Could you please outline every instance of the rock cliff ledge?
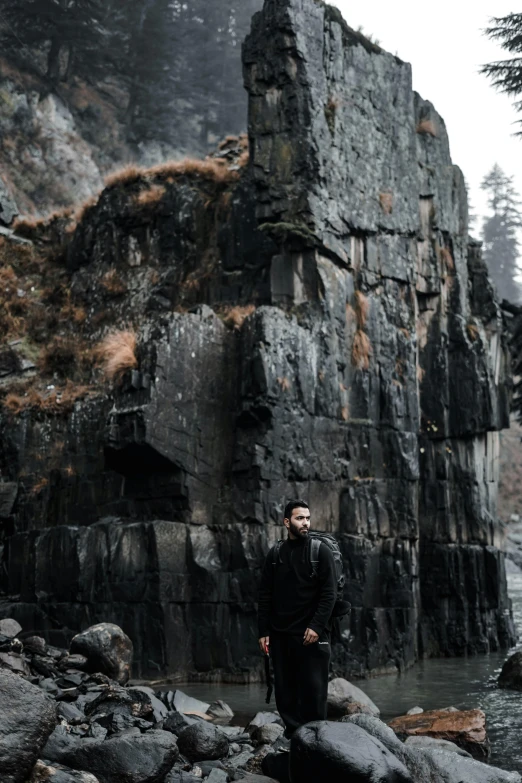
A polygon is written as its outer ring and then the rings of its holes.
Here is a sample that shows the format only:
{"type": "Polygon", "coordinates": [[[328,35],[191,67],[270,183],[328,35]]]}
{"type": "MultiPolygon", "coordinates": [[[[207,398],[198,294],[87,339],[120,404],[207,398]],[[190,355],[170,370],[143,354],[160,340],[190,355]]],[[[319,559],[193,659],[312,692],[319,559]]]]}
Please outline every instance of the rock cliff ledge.
{"type": "MultiPolygon", "coordinates": [[[[335,651],[335,669],[349,676],[404,667],[423,655],[462,655],[510,646],[513,632],[496,523],[498,431],[509,424],[510,375],[502,319],[477,245],[468,236],[466,189],[461,171],[451,162],[445,124],[433,107],[412,91],[410,67],[346,26],[338,11],[315,0],[267,0],[244,46],[244,74],[249,97],[249,165],[157,168],[116,177],[62,239],[59,283],[82,314],[74,328],[75,340],[93,343],[111,326],[133,323],[138,333],[138,366],[108,395],[95,390],[61,411],[32,404],[4,407],[0,427],[0,519],[3,531],[3,600],[0,612],[58,641],[99,620],[118,622],[134,641],[138,675],[168,674],[245,681],[258,675],[254,594],[263,555],[279,535],[284,500],[298,495],[310,500],[315,526],[338,533],[346,561],[346,596],[354,607],[335,651]]],[[[21,368],[13,361],[2,382],[17,380],[21,368]]]]}

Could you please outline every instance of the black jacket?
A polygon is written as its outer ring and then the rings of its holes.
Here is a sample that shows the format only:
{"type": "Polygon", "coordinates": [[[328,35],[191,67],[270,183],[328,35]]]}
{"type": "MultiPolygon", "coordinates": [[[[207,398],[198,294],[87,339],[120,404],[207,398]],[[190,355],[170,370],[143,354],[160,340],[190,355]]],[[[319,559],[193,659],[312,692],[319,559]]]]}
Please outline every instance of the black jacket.
{"type": "Polygon", "coordinates": [[[318,572],[316,577],[312,576],[308,548],[310,542],[306,539],[286,540],[280,547],[278,564],[274,567],[271,549],[266,559],[262,575],[258,598],[258,623],[259,637],[269,636],[271,632],[300,635],[309,627],[320,635],[327,628],[335,602],[337,588],[335,566],[332,553],[323,542],[320,547],[318,558],[318,572]]]}

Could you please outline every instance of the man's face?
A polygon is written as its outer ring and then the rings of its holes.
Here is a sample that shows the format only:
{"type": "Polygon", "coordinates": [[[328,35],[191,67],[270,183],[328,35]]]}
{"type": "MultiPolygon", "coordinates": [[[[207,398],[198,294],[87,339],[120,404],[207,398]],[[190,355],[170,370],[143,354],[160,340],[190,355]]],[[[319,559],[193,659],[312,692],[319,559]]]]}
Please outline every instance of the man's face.
{"type": "Polygon", "coordinates": [[[296,538],[304,538],[308,536],[310,525],[310,513],[308,509],[298,507],[293,510],[291,516],[290,520],[285,519],[285,523],[291,535],[296,538]]]}

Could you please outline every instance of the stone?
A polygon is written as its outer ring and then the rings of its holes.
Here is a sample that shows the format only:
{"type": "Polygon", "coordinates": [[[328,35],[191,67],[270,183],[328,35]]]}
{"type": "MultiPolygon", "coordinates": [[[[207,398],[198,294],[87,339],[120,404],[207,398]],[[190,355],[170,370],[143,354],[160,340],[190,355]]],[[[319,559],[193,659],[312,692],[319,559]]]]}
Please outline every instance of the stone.
{"type": "Polygon", "coordinates": [[[171,769],[178,756],[178,749],[175,739],[171,733],[159,730],[151,730],[143,734],[133,732],[114,736],[104,741],[94,741],[88,744],[83,739],[80,745],[65,756],[64,763],[74,769],[91,772],[103,783],[156,783],[164,778],[171,769]]]}
{"type": "Polygon", "coordinates": [[[400,739],[405,739],[410,736],[426,736],[450,741],[477,758],[488,758],[490,750],[489,742],[486,731],[486,715],[481,709],[462,711],[450,711],[444,710],[423,712],[422,714],[397,717],[390,721],[389,725],[400,739]]]}
{"type": "Polygon", "coordinates": [[[225,734],[216,727],[205,723],[198,723],[185,729],[178,735],[178,744],[181,754],[193,762],[197,761],[219,759],[227,756],[229,747],[229,741],[225,734]]]}
{"type": "Polygon", "coordinates": [[[301,727],[296,731],[291,740],[290,767],[292,780],[297,780],[301,783],[311,783],[320,779],[327,780],[331,783],[344,783],[348,780],[358,783],[413,783],[413,779],[404,765],[378,740],[353,723],[338,723],[330,721],[316,721],[301,727]]]}
{"type": "Polygon", "coordinates": [[[8,671],[0,669],[0,690],[1,698],[0,721],[0,769],[2,773],[2,783],[25,783],[56,723],[56,706],[42,691],[19,676],[8,671]]]}
{"type": "Polygon", "coordinates": [[[415,715],[423,713],[424,711],[423,709],[417,706],[416,706],[407,711],[406,715],[415,715]]]}
{"type": "Polygon", "coordinates": [[[217,768],[213,768],[207,778],[208,783],[227,783],[228,779],[228,776],[226,771],[217,768]]]}
{"type": "Polygon", "coordinates": [[[92,738],[83,739],[77,735],[70,732],[70,730],[65,725],[57,725],[48,738],[41,752],[41,757],[52,762],[62,762],[72,753],[76,750],[84,747],[88,743],[96,741],[92,738]]]}
{"type": "Polygon", "coordinates": [[[409,736],[405,741],[405,746],[418,749],[439,750],[450,752],[454,752],[465,757],[471,758],[471,754],[461,748],[454,743],[450,741],[442,739],[438,739],[428,736],[409,736]]]}
{"type": "Polygon", "coordinates": [[[284,728],[277,723],[269,723],[254,728],[251,733],[251,739],[256,744],[272,744],[284,734],[284,728]]]}
{"type": "Polygon", "coordinates": [[[270,779],[274,779],[282,783],[290,783],[290,753],[286,752],[274,752],[266,755],[262,761],[262,774],[270,779]]]}
{"type": "MultiPolygon", "coordinates": [[[[338,717],[350,713],[350,705],[355,703],[368,709],[370,714],[377,716],[380,714],[380,710],[364,692],[356,686],[342,678],[335,678],[328,683],[327,711],[329,717],[338,717]]],[[[359,707],[355,711],[362,711],[359,707]]]]}
{"type": "Polygon", "coordinates": [[[228,704],[221,700],[217,700],[214,702],[212,702],[206,712],[214,719],[229,720],[234,717],[234,713],[228,704]]]}
{"type": "Polygon", "coordinates": [[[200,713],[202,714],[207,713],[211,705],[198,699],[192,697],[177,689],[174,694],[172,705],[179,713],[200,713]]]}
{"type": "Polygon", "coordinates": [[[129,680],[133,655],[133,646],[131,641],[119,626],[109,623],[100,623],[89,628],[73,637],[70,647],[70,653],[86,656],[88,663],[88,670],[96,672],[102,672],[120,684],[124,684],[129,680]]]}
{"type": "Polygon", "coordinates": [[[62,783],[99,783],[98,778],[87,772],[73,770],[58,764],[48,764],[40,760],[37,762],[27,783],[62,783]]]}
{"type": "Polygon", "coordinates": [[[282,721],[279,715],[275,712],[261,711],[256,714],[246,727],[246,731],[250,733],[257,727],[274,723],[277,723],[282,726],[282,721]]]}
{"type": "Polygon", "coordinates": [[[33,635],[26,638],[23,643],[25,651],[34,655],[45,656],[47,651],[47,644],[44,638],[40,636],[33,635]]]}
{"type": "Polygon", "coordinates": [[[170,711],[162,723],[164,729],[178,735],[186,728],[197,723],[199,721],[175,710],[174,711],[170,711]]]}
{"type": "Polygon", "coordinates": [[[13,638],[17,636],[22,630],[22,626],[15,620],[8,618],[6,619],[0,620],[0,634],[9,638],[13,638]]]}
{"type": "Polygon", "coordinates": [[[522,651],[517,651],[508,658],[504,663],[498,678],[498,684],[500,688],[522,691],[522,651]]]}
{"type": "Polygon", "coordinates": [[[61,701],[57,707],[57,713],[59,718],[63,718],[68,723],[82,723],[85,719],[85,715],[77,708],[75,704],[65,702],[61,701]]]}
{"type": "Polygon", "coordinates": [[[0,180],[0,225],[9,227],[11,225],[18,214],[18,209],[13,199],[2,180],[0,180]]]}

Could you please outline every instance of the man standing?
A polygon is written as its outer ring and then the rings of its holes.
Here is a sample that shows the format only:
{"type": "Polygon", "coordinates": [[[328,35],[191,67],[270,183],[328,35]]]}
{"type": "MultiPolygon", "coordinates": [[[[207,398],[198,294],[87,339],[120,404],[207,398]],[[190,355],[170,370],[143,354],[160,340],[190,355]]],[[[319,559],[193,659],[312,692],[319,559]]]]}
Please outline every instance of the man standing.
{"type": "Polygon", "coordinates": [[[299,726],[311,721],[325,720],[330,656],[330,636],[329,623],[336,599],[337,581],[333,556],[328,546],[321,542],[318,555],[317,575],[312,572],[309,547],[310,512],[308,505],[300,499],[287,503],[284,513],[284,524],[288,531],[288,537],[285,542],[271,549],[266,559],[259,592],[258,605],[259,642],[262,652],[271,655],[273,663],[275,692],[277,708],[286,726],[285,736],[290,737],[299,726]]]}

